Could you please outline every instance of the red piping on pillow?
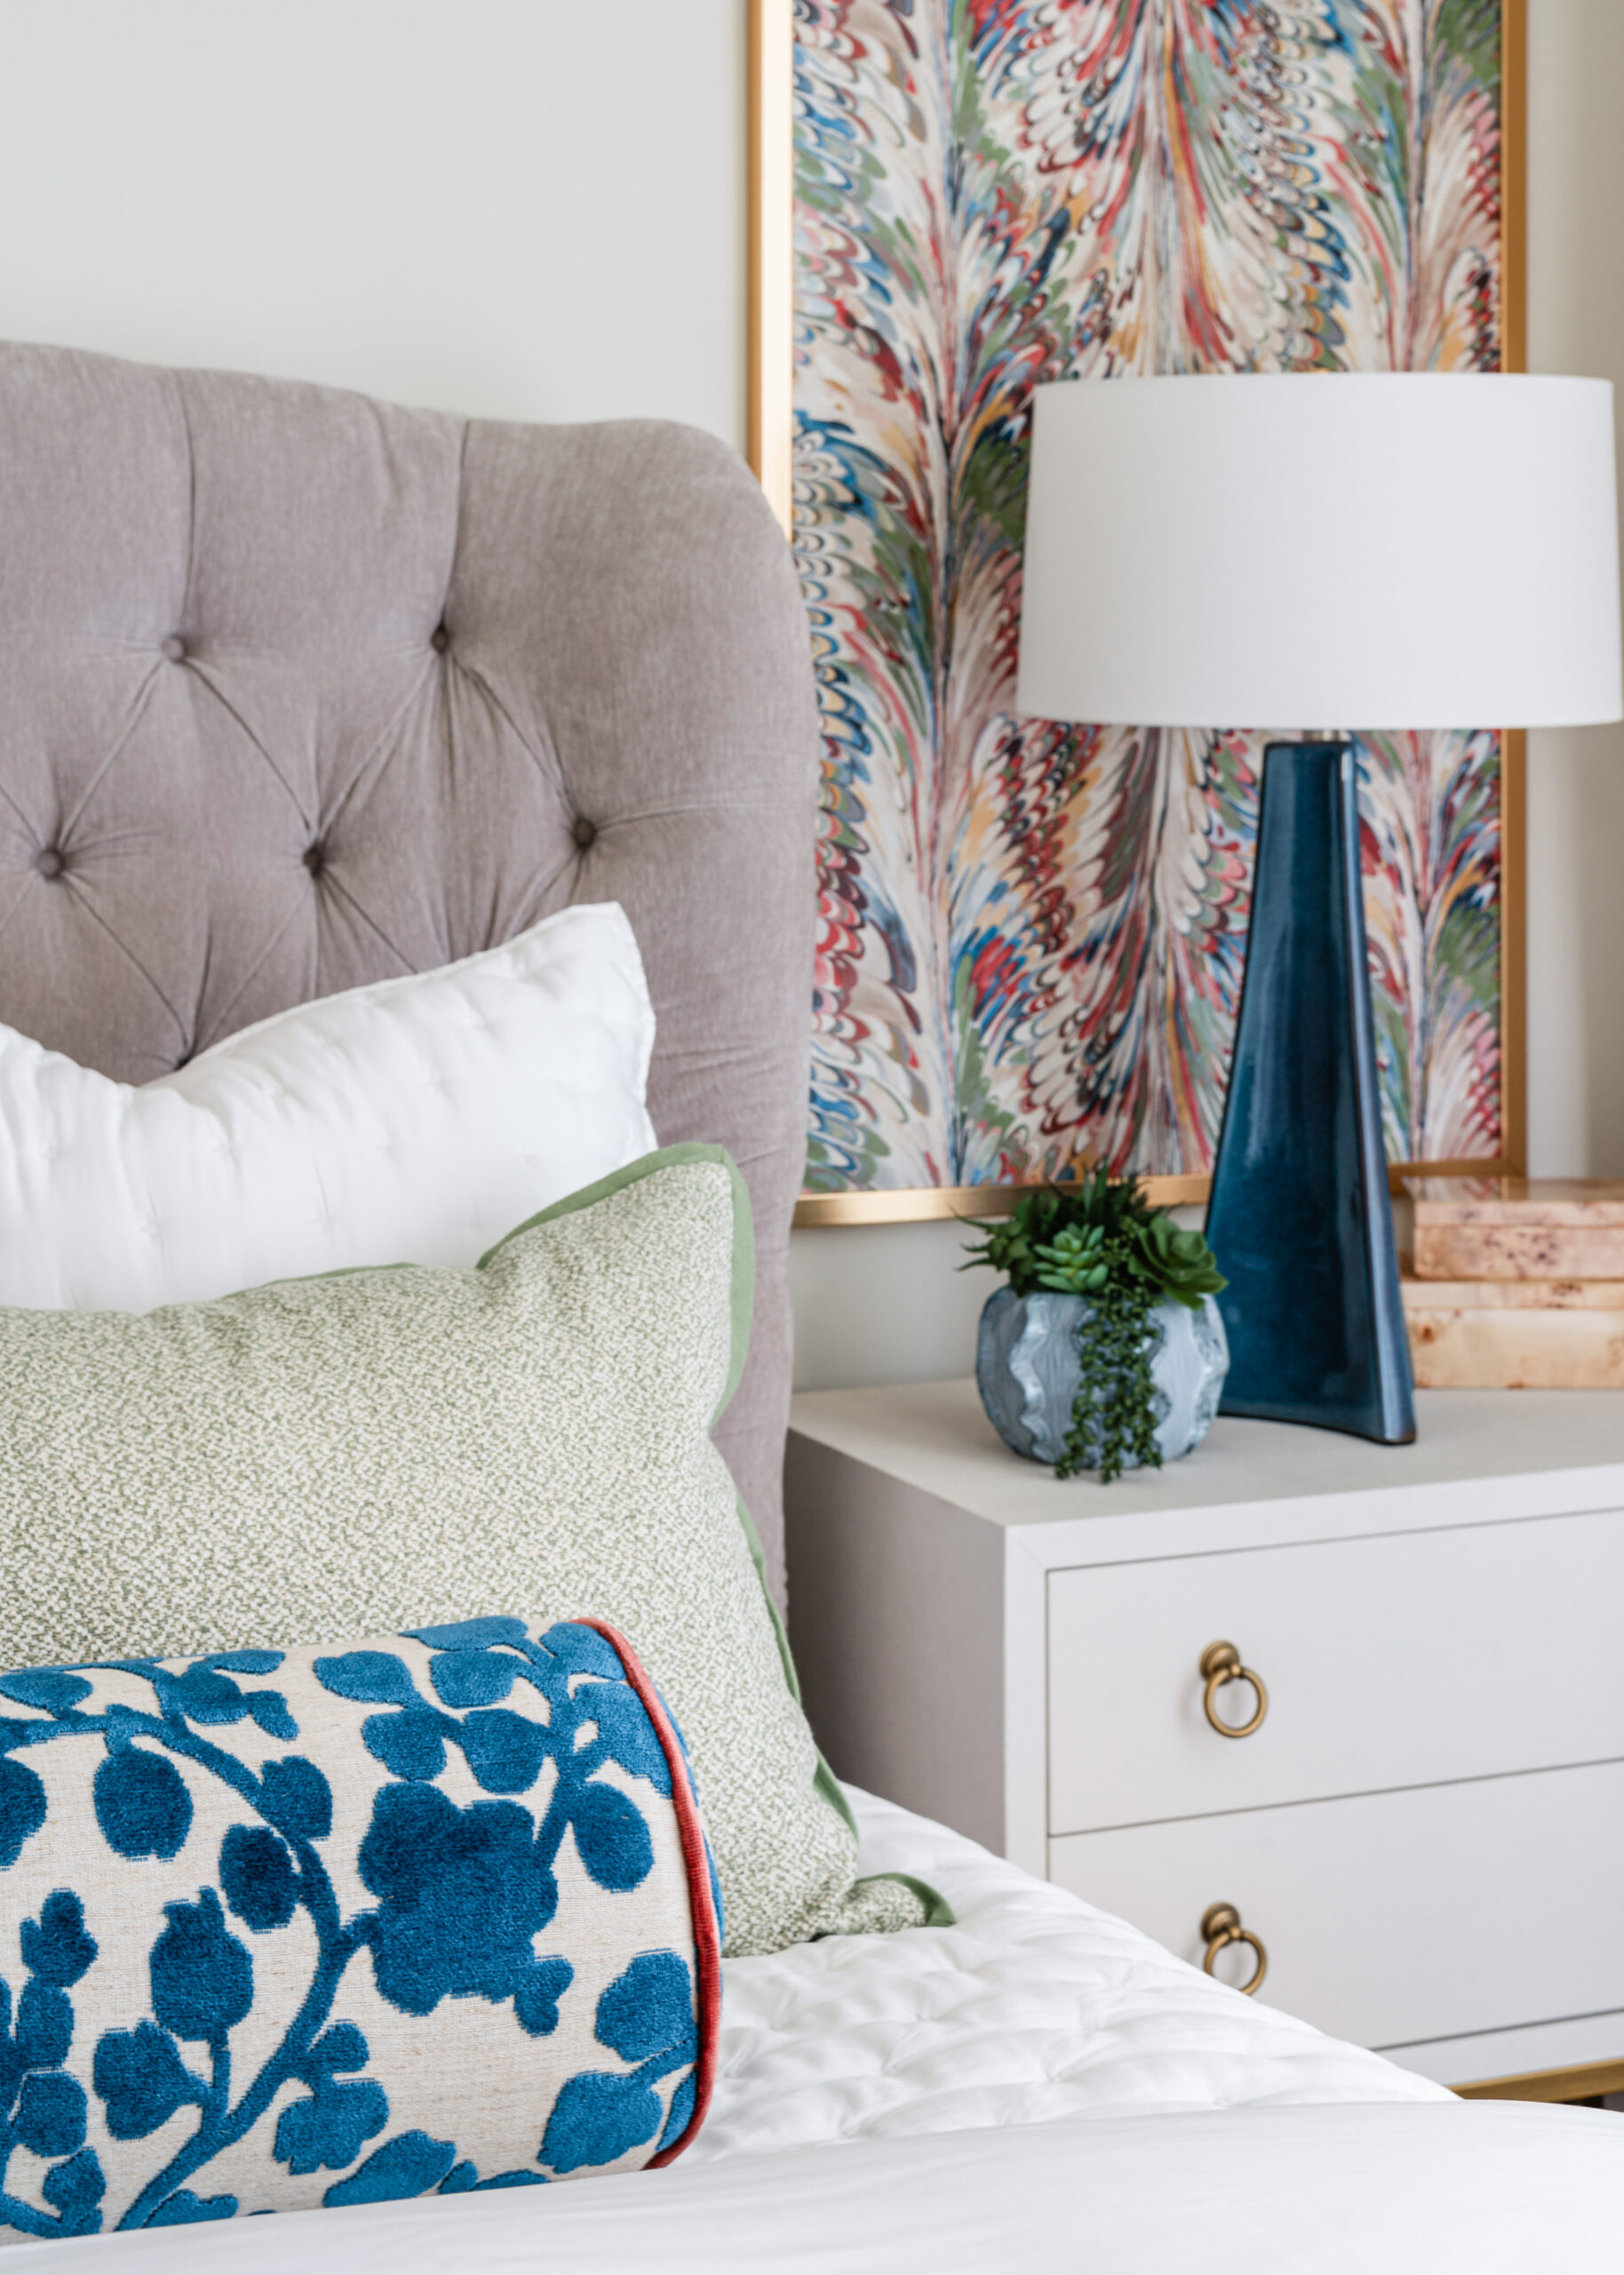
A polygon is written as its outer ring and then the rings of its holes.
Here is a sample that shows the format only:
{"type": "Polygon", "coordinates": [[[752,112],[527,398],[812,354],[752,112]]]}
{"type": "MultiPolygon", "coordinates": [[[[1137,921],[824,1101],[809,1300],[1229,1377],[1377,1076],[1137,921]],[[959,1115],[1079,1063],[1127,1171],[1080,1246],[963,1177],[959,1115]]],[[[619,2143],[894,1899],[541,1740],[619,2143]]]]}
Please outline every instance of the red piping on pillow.
{"type": "Polygon", "coordinates": [[[667,1760],[688,1880],[696,1958],[698,2053],[694,2070],[695,2098],[691,2119],[680,2137],[649,2160],[649,2170],[672,2162],[696,2136],[705,2117],[713,2088],[720,2033],[721,1999],[720,1937],[705,1840],[687,1757],[662,1700],[628,1640],[609,1622],[586,1616],[577,1624],[594,1629],[609,1641],[620,1658],[629,1683],[641,1703],[660,1741],[667,1760]]]}

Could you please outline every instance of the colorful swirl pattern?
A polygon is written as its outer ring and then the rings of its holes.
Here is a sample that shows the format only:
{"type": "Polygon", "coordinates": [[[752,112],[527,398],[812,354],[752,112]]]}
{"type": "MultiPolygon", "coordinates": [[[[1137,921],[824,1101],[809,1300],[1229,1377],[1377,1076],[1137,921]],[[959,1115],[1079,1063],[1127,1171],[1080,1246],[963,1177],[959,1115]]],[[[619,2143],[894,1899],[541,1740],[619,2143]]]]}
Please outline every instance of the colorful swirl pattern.
{"type": "MultiPolygon", "coordinates": [[[[1500,0],[797,0],[796,550],[815,634],[825,747],[809,1186],[824,1191],[1032,1179],[1082,1158],[1159,1174],[1208,1168],[1216,1139],[1244,957],[1262,738],[1251,734],[1047,726],[1013,718],[1030,391],[1039,379],[1157,371],[1495,368],[1500,356],[1500,0]]],[[[1492,733],[1369,737],[1361,743],[1367,908],[1388,1145],[1396,1159],[1491,1155],[1500,1147],[1499,745],[1492,733]]]]}

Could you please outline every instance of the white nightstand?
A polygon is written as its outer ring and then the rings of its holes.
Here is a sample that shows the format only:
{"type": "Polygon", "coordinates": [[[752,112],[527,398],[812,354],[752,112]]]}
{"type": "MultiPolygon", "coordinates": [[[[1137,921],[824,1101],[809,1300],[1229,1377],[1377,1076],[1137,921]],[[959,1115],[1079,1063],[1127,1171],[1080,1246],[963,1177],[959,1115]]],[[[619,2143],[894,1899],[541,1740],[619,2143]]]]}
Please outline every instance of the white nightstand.
{"type": "MultiPolygon", "coordinates": [[[[1591,2063],[1620,2070],[1571,2091],[1624,2086],[1624,1393],[1422,1393],[1416,1445],[1397,1449],[1315,1430],[1222,1419],[1196,1455],[1161,1472],[1065,1482],[1007,1452],[983,1416],[971,1381],[802,1394],[793,1405],[786,1480],[792,1637],[811,1720],[836,1772],[977,1838],[1199,1960],[1206,1907],[1226,1900],[1268,1949],[1268,2000],[1452,2084],[1591,2063]],[[1202,1654],[1230,1640],[1268,1687],[1268,1714],[1249,1737],[1219,1736],[1205,1717],[1202,1654]]],[[[1214,1694],[1221,1719],[1245,1719],[1254,1696],[1238,1682],[1214,1694]]]]}

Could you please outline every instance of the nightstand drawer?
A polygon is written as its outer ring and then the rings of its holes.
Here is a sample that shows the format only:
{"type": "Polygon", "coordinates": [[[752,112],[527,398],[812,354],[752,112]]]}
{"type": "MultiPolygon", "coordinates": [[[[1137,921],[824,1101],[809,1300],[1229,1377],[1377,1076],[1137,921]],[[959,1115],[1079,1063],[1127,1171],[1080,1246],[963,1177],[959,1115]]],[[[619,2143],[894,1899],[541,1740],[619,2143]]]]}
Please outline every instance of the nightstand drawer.
{"type": "Polygon", "coordinates": [[[1262,2000],[1335,2034],[1380,2048],[1483,2032],[1624,2007],[1624,1934],[1618,1892],[1624,1882],[1624,1764],[1611,1764],[1072,1837],[1050,1843],[1051,1877],[1091,1903],[1126,1917],[1198,1965],[1204,1953],[1199,1923],[1209,1904],[1230,1902],[1266,1947],[1269,1966],[1262,2000]]]}
{"type": "MultiPolygon", "coordinates": [[[[1051,1571],[1048,1598],[1048,1825],[1053,1835],[1624,1756],[1624,1651],[1620,1648],[1620,1605],[1624,1602],[1624,1512],[1617,1511],[1051,1571]],[[1268,1687],[1268,1712],[1253,1736],[1232,1740],[1208,1727],[1199,1663],[1206,1646],[1230,1640],[1268,1687]]],[[[1215,1710],[1233,1722],[1253,1712],[1254,1692],[1238,1682],[1214,1693],[1215,1710]]]]}

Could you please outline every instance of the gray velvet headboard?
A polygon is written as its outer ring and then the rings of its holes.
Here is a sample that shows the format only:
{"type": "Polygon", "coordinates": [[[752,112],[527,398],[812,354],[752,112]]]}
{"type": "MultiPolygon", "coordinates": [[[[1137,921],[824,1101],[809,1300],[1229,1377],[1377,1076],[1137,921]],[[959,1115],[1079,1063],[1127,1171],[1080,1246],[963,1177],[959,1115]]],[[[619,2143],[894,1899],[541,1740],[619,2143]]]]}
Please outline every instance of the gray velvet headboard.
{"type": "Polygon", "coordinates": [[[658,421],[547,427],[466,421],[300,384],[147,368],[75,352],[0,347],[0,1019],[107,1074],[141,1082],[248,1024],[305,999],[478,952],[570,901],[619,899],[641,943],[659,1022],[649,1103],[660,1138],[726,1143],[750,1181],[759,1248],[758,1308],[749,1370],[719,1433],[782,1583],[780,1478],[790,1371],[785,1244],[802,1165],[813,922],[814,718],[807,626],[785,547],[759,490],[730,451],[697,432],[658,421]]]}

